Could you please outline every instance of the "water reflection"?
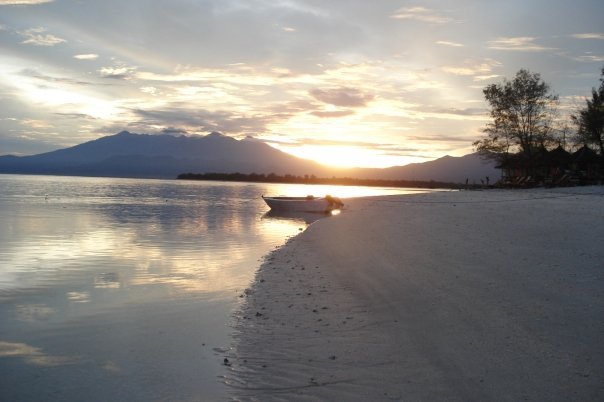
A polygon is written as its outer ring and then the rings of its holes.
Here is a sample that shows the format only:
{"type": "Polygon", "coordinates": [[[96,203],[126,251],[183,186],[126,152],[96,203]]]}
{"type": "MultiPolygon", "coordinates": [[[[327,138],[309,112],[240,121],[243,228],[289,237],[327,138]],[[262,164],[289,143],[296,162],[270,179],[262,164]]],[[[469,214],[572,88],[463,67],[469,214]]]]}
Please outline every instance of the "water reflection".
{"type": "Polygon", "coordinates": [[[273,220],[289,222],[302,222],[307,225],[308,225],[320,219],[325,218],[329,216],[328,214],[318,213],[300,212],[278,211],[270,210],[263,215],[262,218],[268,220],[273,220]]]}
{"type": "Polygon", "coordinates": [[[270,213],[261,198],[262,194],[331,194],[343,197],[359,195],[364,190],[345,187],[184,182],[174,181],[52,177],[0,175],[0,347],[0,365],[6,375],[0,382],[0,389],[13,400],[63,399],[68,400],[88,399],[79,387],[95,389],[95,398],[100,400],[125,399],[133,400],[219,398],[223,391],[216,378],[224,370],[213,349],[230,344],[228,321],[242,290],[248,286],[263,256],[321,216],[310,214],[292,216],[270,213]],[[53,370],[42,373],[22,366],[31,367],[44,366],[53,370]],[[75,376],[80,380],[75,387],[69,380],[75,376]]]}
{"type": "Polygon", "coordinates": [[[39,321],[43,320],[47,320],[52,315],[56,314],[56,309],[43,304],[20,304],[15,306],[15,316],[17,320],[29,322],[39,321]]]}
{"type": "Polygon", "coordinates": [[[23,359],[25,363],[37,366],[48,367],[77,363],[78,358],[62,356],[57,356],[46,354],[39,348],[23,343],[0,341],[0,357],[10,357],[23,359]]]}
{"type": "Polygon", "coordinates": [[[119,274],[115,272],[104,272],[97,275],[95,279],[94,286],[95,288],[116,289],[120,287],[120,281],[119,274]]]}

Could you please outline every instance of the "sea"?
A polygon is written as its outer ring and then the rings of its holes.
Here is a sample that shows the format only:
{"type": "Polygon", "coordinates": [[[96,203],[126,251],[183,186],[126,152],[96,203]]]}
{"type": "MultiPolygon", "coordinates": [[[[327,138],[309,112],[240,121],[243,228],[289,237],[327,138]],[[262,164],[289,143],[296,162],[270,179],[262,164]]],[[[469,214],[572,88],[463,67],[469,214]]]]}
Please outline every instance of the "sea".
{"type": "Polygon", "coordinates": [[[280,216],[270,213],[260,195],[333,195],[341,198],[391,194],[405,194],[428,190],[390,188],[137,179],[52,176],[0,175],[0,401],[222,401],[226,396],[224,356],[232,345],[233,319],[265,256],[318,219],[338,219],[338,216],[280,216]]]}

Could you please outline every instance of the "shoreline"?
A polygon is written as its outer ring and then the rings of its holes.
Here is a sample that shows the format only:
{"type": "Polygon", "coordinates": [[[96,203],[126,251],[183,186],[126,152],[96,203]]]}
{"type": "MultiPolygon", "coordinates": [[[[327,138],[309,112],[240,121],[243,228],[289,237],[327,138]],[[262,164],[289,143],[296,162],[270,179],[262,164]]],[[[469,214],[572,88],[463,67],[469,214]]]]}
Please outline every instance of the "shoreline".
{"type": "Polygon", "coordinates": [[[602,343],[604,307],[604,273],[601,268],[604,252],[600,246],[604,233],[603,186],[543,190],[497,190],[431,193],[351,199],[341,215],[317,222],[265,258],[236,321],[235,345],[228,357],[230,366],[226,380],[234,400],[591,400],[604,393],[604,347],[602,343]]]}

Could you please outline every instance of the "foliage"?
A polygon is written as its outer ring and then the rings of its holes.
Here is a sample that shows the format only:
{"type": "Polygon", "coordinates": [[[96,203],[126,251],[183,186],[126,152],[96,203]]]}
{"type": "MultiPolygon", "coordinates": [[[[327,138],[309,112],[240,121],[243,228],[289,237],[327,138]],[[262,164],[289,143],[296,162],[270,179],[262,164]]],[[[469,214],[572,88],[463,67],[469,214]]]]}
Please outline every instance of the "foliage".
{"type": "Polygon", "coordinates": [[[577,127],[577,142],[582,144],[591,145],[595,145],[599,150],[601,156],[604,156],[604,67],[602,69],[599,89],[592,88],[592,99],[585,99],[585,107],[579,110],[578,114],[570,116],[577,127]]]}
{"type": "Polygon", "coordinates": [[[485,98],[491,107],[490,116],[492,120],[483,131],[487,136],[474,142],[474,148],[486,157],[495,159],[501,162],[506,159],[508,154],[513,151],[518,151],[531,162],[538,148],[548,145],[553,139],[553,120],[558,99],[556,95],[551,94],[549,85],[541,80],[541,75],[521,68],[512,81],[505,80],[501,83],[488,85],[483,91],[485,98]]]}

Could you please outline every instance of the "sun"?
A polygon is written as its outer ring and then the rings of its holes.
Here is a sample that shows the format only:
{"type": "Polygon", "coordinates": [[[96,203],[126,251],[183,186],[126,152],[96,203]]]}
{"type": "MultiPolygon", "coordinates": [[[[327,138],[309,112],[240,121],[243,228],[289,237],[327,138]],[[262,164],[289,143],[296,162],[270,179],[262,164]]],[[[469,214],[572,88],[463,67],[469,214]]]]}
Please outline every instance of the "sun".
{"type": "Polygon", "coordinates": [[[418,158],[395,155],[390,155],[383,151],[359,146],[339,145],[322,145],[278,144],[277,148],[294,156],[315,161],[323,165],[340,168],[384,168],[394,166],[400,166],[419,161],[418,158]]]}

